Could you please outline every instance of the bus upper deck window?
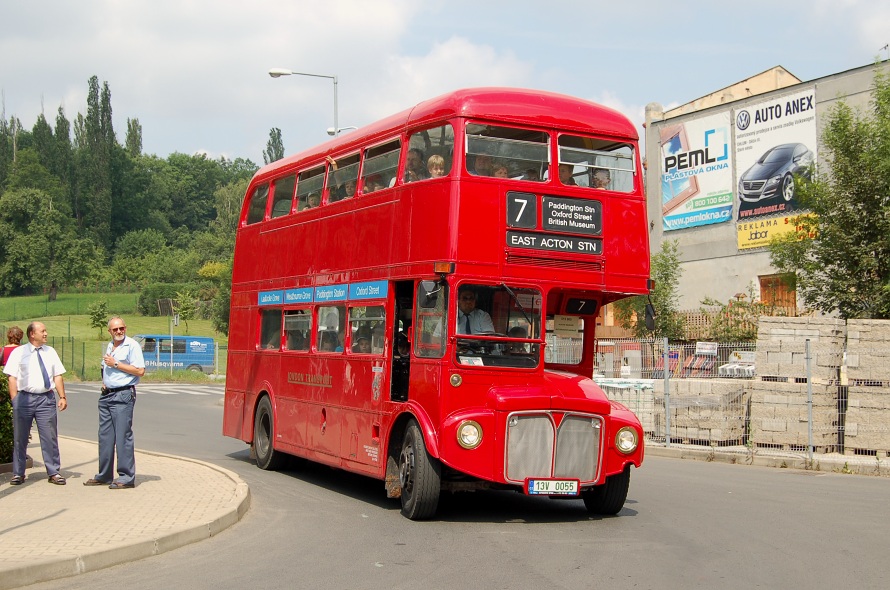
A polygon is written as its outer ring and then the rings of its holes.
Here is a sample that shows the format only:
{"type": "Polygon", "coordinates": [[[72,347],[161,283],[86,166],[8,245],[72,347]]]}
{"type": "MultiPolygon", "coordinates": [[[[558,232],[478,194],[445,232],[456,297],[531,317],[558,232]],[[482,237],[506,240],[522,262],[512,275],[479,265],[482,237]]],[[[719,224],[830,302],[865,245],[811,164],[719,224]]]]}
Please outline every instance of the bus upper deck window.
{"type": "Polygon", "coordinates": [[[362,167],[362,184],[361,189],[362,194],[369,194],[390,186],[396,177],[401,149],[401,140],[395,140],[370,148],[365,151],[362,167]]]}
{"type": "Polygon", "coordinates": [[[467,172],[475,176],[496,177],[535,182],[542,182],[545,178],[549,163],[549,136],[545,132],[472,123],[467,125],[466,132],[467,172]]]}
{"type": "Polygon", "coordinates": [[[454,147],[454,135],[452,126],[448,124],[412,134],[409,141],[409,152],[406,156],[404,175],[404,182],[410,182],[446,176],[450,173],[452,164],[454,147]]]}
{"type": "Polygon", "coordinates": [[[270,217],[274,218],[289,214],[292,207],[293,195],[296,182],[296,175],[292,174],[282,178],[278,179],[274,182],[272,207],[270,217]]]}
{"type": "Polygon", "coordinates": [[[264,219],[269,191],[269,185],[266,183],[256,187],[250,197],[246,221],[247,225],[258,223],[264,219]]]}
{"type": "Polygon", "coordinates": [[[317,207],[321,205],[321,197],[324,186],[324,166],[318,166],[299,174],[296,194],[297,202],[297,211],[301,211],[317,207]]]}
{"type": "Polygon", "coordinates": [[[355,196],[358,178],[359,158],[358,153],[347,157],[341,158],[336,160],[330,157],[326,158],[329,164],[329,171],[327,183],[328,202],[335,202],[347,198],[351,198],[355,196]]]}
{"type": "Polygon", "coordinates": [[[559,140],[559,179],[562,185],[585,187],[600,190],[607,190],[627,193],[634,191],[635,159],[633,146],[625,143],[570,135],[560,135],[559,140]]]}

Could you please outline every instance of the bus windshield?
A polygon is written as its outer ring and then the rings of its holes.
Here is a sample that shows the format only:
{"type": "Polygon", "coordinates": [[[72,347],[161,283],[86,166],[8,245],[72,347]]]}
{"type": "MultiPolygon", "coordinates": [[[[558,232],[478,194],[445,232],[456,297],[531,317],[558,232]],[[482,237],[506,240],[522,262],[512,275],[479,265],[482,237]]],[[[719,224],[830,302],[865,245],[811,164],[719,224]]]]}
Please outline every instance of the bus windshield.
{"type": "Polygon", "coordinates": [[[536,368],[540,361],[540,344],[542,340],[541,319],[542,294],[538,289],[513,286],[502,283],[498,285],[463,284],[458,288],[456,318],[457,346],[455,352],[455,361],[460,365],[526,368],[536,368]]]}

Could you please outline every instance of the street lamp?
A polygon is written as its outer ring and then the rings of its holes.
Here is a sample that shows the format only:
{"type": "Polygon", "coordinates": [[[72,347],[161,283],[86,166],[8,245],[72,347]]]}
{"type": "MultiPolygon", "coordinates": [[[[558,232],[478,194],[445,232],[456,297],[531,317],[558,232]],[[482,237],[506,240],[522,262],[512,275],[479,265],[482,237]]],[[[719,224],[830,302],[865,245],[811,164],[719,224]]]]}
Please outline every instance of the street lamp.
{"type": "Polygon", "coordinates": [[[340,132],[347,130],[353,130],[358,128],[355,126],[346,126],[337,129],[330,127],[326,130],[328,135],[331,136],[339,135],[340,132]]]}
{"type": "Polygon", "coordinates": [[[337,76],[322,75],[292,71],[292,70],[280,68],[271,68],[268,73],[271,77],[278,78],[282,76],[297,75],[323,78],[327,78],[333,80],[334,90],[334,135],[338,135],[341,130],[338,126],[338,97],[337,92],[338,84],[338,80],[337,76]]]}

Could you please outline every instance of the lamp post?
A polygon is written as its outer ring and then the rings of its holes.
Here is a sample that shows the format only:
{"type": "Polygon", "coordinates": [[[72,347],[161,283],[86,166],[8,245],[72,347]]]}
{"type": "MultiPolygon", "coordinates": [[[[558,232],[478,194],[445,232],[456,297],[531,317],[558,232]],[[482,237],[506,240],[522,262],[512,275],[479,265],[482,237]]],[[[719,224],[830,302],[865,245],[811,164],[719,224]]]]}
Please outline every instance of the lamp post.
{"type": "Polygon", "coordinates": [[[330,79],[333,81],[334,89],[334,124],[333,128],[335,132],[333,135],[338,135],[340,131],[338,124],[338,80],[337,76],[323,75],[308,73],[298,72],[287,69],[279,68],[271,68],[268,73],[271,77],[278,78],[282,76],[297,75],[324,78],[330,79]]]}

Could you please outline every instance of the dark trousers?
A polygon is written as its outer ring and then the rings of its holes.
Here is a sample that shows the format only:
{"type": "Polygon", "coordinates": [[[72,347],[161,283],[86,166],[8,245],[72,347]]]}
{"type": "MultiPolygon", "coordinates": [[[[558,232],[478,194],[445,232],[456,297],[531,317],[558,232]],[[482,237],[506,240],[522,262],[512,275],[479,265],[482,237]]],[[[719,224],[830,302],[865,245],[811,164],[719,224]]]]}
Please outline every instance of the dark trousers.
{"type": "Polygon", "coordinates": [[[134,387],[100,396],[98,403],[99,419],[98,441],[99,451],[99,472],[94,479],[105,482],[117,481],[126,484],[133,483],[135,478],[134,440],[132,426],[136,396],[134,387]],[[117,455],[117,471],[118,477],[114,478],[114,468],[115,448],[117,455]]]}
{"type": "Polygon", "coordinates": [[[58,474],[60,470],[60,455],[58,443],[57,411],[55,395],[52,391],[42,394],[35,394],[20,391],[12,401],[13,409],[14,436],[13,459],[13,475],[24,476],[29,438],[32,423],[36,421],[43,459],[48,476],[52,476],[58,474]]]}

